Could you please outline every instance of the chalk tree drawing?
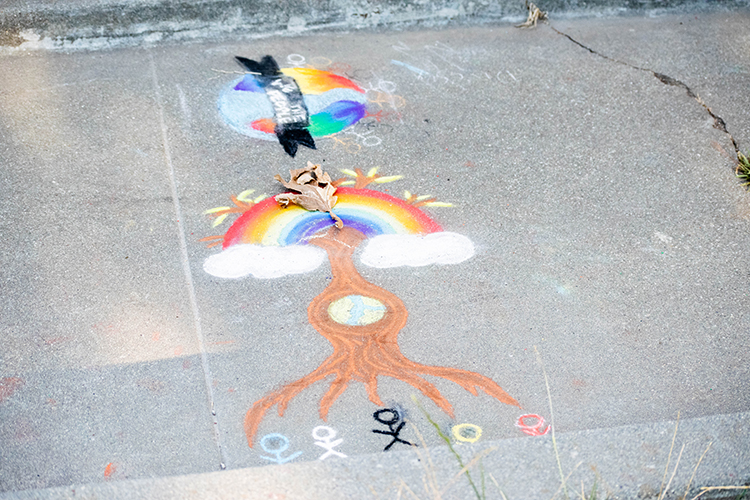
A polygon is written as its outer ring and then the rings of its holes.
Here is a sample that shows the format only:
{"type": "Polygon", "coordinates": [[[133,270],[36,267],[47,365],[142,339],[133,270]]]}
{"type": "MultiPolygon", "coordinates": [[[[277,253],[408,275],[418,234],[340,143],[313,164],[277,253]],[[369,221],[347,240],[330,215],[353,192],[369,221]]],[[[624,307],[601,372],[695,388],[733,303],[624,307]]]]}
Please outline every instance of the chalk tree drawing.
{"type": "Polygon", "coordinates": [[[218,103],[220,113],[225,122],[237,132],[255,138],[280,142],[288,154],[295,156],[299,144],[315,149],[314,138],[328,136],[339,132],[361,120],[366,114],[367,100],[364,90],[351,80],[328,71],[304,67],[280,68],[271,56],[266,56],[259,62],[238,56],[237,61],[251,72],[233,81],[222,90],[218,103]]]}
{"type": "Polygon", "coordinates": [[[253,446],[254,437],[266,412],[276,404],[281,417],[292,399],[307,387],[330,376],[335,377],[320,403],[319,415],[326,422],[329,410],[351,381],[359,381],[365,385],[370,401],[381,407],[385,406],[377,393],[377,376],[387,376],[401,380],[415,387],[453,418],[453,407],[436,387],[421,376],[428,375],[453,381],[475,396],[479,388],[502,403],[521,406],[495,382],[486,376],[460,369],[426,365],[409,360],[399,351],[398,334],[407,322],[408,312],[402,301],[394,294],[364,279],[357,271],[352,256],[356,249],[366,242],[361,258],[363,264],[379,268],[461,263],[474,255],[474,246],[466,236],[445,231],[418,207],[446,205],[428,196],[419,196],[406,192],[406,202],[366,186],[397,180],[400,176],[381,177],[374,168],[366,175],[359,169],[342,171],[350,177],[334,181],[336,186],[349,185],[354,187],[339,187],[336,193],[338,200],[334,210],[345,226],[341,229],[334,228],[330,214],[310,211],[294,206],[282,209],[272,197],[256,203],[245,196],[245,202],[234,197],[235,207],[222,207],[208,211],[216,217],[243,210],[242,214],[224,235],[203,240],[222,243],[222,252],[211,256],[204,262],[204,270],[215,277],[238,278],[251,275],[261,279],[311,271],[329,257],[333,280],[308,306],[308,318],[311,325],[332,344],[334,351],[315,371],[257,400],[245,415],[244,427],[249,446],[253,446]]]}

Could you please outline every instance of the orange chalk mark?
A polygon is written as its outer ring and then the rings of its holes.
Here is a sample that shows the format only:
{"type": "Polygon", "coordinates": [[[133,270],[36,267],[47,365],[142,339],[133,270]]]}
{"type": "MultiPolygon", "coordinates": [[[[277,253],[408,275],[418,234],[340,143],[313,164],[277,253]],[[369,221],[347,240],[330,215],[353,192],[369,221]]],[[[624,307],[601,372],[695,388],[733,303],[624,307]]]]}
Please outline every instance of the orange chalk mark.
{"type": "Polygon", "coordinates": [[[332,344],[334,351],[318,368],[306,376],[271,393],[254,403],[245,415],[244,426],[249,446],[253,446],[254,437],[265,414],[273,405],[278,405],[278,415],[282,416],[289,402],[299,393],[314,383],[332,375],[336,375],[326,394],[321,398],[319,412],[321,418],[325,421],[331,406],[346,389],[352,380],[364,383],[370,400],[378,406],[385,406],[377,393],[377,376],[388,376],[406,382],[420,391],[453,418],[453,408],[435,386],[419,375],[430,375],[451,380],[476,396],[479,388],[502,403],[520,407],[519,403],[490,378],[466,370],[425,365],[411,361],[401,353],[397,341],[398,332],[406,325],[408,313],[402,301],[397,296],[363,279],[353,265],[352,254],[366,236],[350,226],[339,229],[332,227],[322,235],[311,238],[309,243],[325,249],[330,261],[333,279],[326,289],[311,302],[308,308],[308,317],[312,326],[332,344]],[[351,326],[337,323],[327,314],[330,303],[350,295],[360,295],[376,299],[386,307],[386,313],[380,321],[364,326],[351,326]]]}
{"type": "Polygon", "coordinates": [[[211,248],[219,245],[223,243],[224,237],[224,235],[214,235],[216,236],[211,236],[199,239],[200,242],[206,242],[207,244],[207,248],[211,248]]]}
{"type": "Polygon", "coordinates": [[[112,474],[116,471],[117,467],[114,463],[110,462],[105,468],[104,473],[104,478],[107,480],[111,479],[112,474]]]}
{"type": "Polygon", "coordinates": [[[268,134],[275,134],[275,128],[276,124],[274,120],[268,118],[264,118],[255,121],[250,124],[251,128],[268,134]]]}

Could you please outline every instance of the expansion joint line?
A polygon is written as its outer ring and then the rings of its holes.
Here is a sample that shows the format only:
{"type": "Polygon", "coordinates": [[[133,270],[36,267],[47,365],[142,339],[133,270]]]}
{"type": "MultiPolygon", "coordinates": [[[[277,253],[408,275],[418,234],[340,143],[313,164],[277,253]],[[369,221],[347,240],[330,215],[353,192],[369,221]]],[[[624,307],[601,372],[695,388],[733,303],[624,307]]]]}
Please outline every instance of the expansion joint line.
{"type": "Polygon", "coordinates": [[[689,97],[697,101],[713,119],[715,128],[726,134],[731,142],[738,160],[741,154],[738,143],[728,130],[724,119],[714,113],[708,105],[689,87],[683,82],[667,75],[622,61],[613,58],[596,51],[576,40],[569,35],[558,30],[549,24],[550,29],[592,54],[614,63],[623,65],[633,69],[650,73],[661,82],[667,85],[679,87],[684,89],[689,97]]]}
{"type": "Polygon", "coordinates": [[[220,461],[219,466],[221,470],[226,469],[227,458],[222,443],[220,428],[214,405],[215,399],[212,382],[213,378],[210,368],[204,340],[192,273],[189,263],[185,230],[170,145],[162,95],[155,62],[152,54],[149,54],[153,91],[156,102],[165,162],[167,167],[179,242],[182,265],[190,304],[193,315],[196,338],[199,348],[209,408],[211,412],[215,442],[220,461]]]}

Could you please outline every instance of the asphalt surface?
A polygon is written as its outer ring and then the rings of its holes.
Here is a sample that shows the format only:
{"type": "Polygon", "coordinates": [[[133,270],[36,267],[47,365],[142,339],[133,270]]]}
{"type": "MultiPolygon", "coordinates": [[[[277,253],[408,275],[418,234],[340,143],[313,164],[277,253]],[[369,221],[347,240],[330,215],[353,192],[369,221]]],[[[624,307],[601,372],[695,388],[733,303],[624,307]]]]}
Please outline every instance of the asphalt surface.
{"type": "MultiPolygon", "coordinates": [[[[343,32],[231,42],[201,42],[81,52],[5,48],[0,59],[0,226],[2,230],[0,328],[0,490],[3,498],[63,498],[86,490],[92,498],[139,497],[141,491],[165,499],[182,487],[204,492],[229,477],[247,497],[284,498],[397,498],[401,479],[423,499],[424,445],[433,450],[439,483],[461,470],[414,398],[469,463],[473,454],[496,446],[484,459],[488,498],[503,498],[488,477],[492,474],[509,498],[551,498],[561,481],[550,435],[527,437],[517,423],[554,423],[563,469],[578,492],[581,479],[621,498],[657,498],[670,447],[672,465],[684,443],[685,455],[671,488],[681,497],[707,442],[714,442],[697,469],[691,488],[748,482],[748,393],[750,196],[735,176],[736,145],[747,154],[750,141],[750,16],[747,10],[701,14],[563,20],[525,30],[506,25],[430,30],[343,32]],[[282,270],[301,265],[298,275],[228,279],[205,263],[223,251],[200,240],[223,234],[259,197],[285,191],[273,177],[312,161],[337,179],[352,170],[404,178],[366,187],[399,198],[425,195],[453,206],[398,206],[396,220],[421,212],[459,245],[446,261],[422,256],[449,243],[391,250],[411,263],[372,267],[373,236],[346,258],[307,252],[301,260],[282,256],[282,270]],[[316,150],[302,146],[292,159],[277,141],[246,136],[236,130],[275,111],[268,102],[232,122],[229,110],[239,108],[237,54],[254,60],[271,54],[282,68],[307,66],[344,77],[327,103],[358,100],[364,116],[335,135],[315,138],[316,150]],[[254,436],[243,423],[253,404],[313,372],[347,343],[327,340],[323,333],[362,331],[329,310],[323,319],[308,313],[320,294],[357,275],[400,300],[408,318],[380,292],[352,296],[378,298],[388,320],[405,319],[396,338],[344,357],[355,379],[334,384],[335,369],[291,398],[283,417],[274,406],[258,418],[254,436]],[[392,359],[376,371],[380,404],[366,390],[362,358],[383,355],[390,349],[419,364],[463,370],[451,380],[422,371],[451,405],[455,418],[428,397],[429,387],[392,359]],[[455,383],[470,372],[484,378],[477,397],[455,383]],[[211,208],[241,207],[214,228],[211,208]],[[485,393],[494,380],[521,408],[485,393]],[[324,421],[319,412],[331,387],[341,390],[324,421]],[[670,446],[678,413],[686,426],[670,446]]],[[[474,498],[469,483],[461,476],[443,498],[474,498]]],[[[230,262],[224,274],[255,264],[230,262]]],[[[356,307],[337,302],[353,319],[356,307]]]]}

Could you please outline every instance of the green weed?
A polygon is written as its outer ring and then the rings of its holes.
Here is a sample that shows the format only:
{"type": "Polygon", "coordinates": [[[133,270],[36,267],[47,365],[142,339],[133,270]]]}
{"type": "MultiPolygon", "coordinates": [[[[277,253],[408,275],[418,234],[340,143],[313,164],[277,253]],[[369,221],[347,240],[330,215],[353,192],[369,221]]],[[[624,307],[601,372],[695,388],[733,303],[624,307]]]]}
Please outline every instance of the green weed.
{"type": "Polygon", "coordinates": [[[466,465],[460,455],[454,447],[451,438],[445,434],[437,423],[433,420],[431,416],[414,395],[412,395],[412,399],[423,414],[436,431],[439,437],[444,441],[455,458],[460,468],[459,472],[451,481],[448,486],[452,485],[461,475],[465,474],[470,485],[477,499],[478,500],[486,500],[485,475],[483,466],[481,460],[485,455],[494,450],[494,447],[484,450],[478,454],[466,465]],[[470,470],[478,461],[479,465],[480,481],[480,485],[478,488],[472,477],[470,470]]]}
{"type": "Polygon", "coordinates": [[[740,180],[742,186],[749,190],[750,190],[750,160],[745,155],[738,151],[737,155],[738,159],[738,163],[735,174],[740,180]]]}

